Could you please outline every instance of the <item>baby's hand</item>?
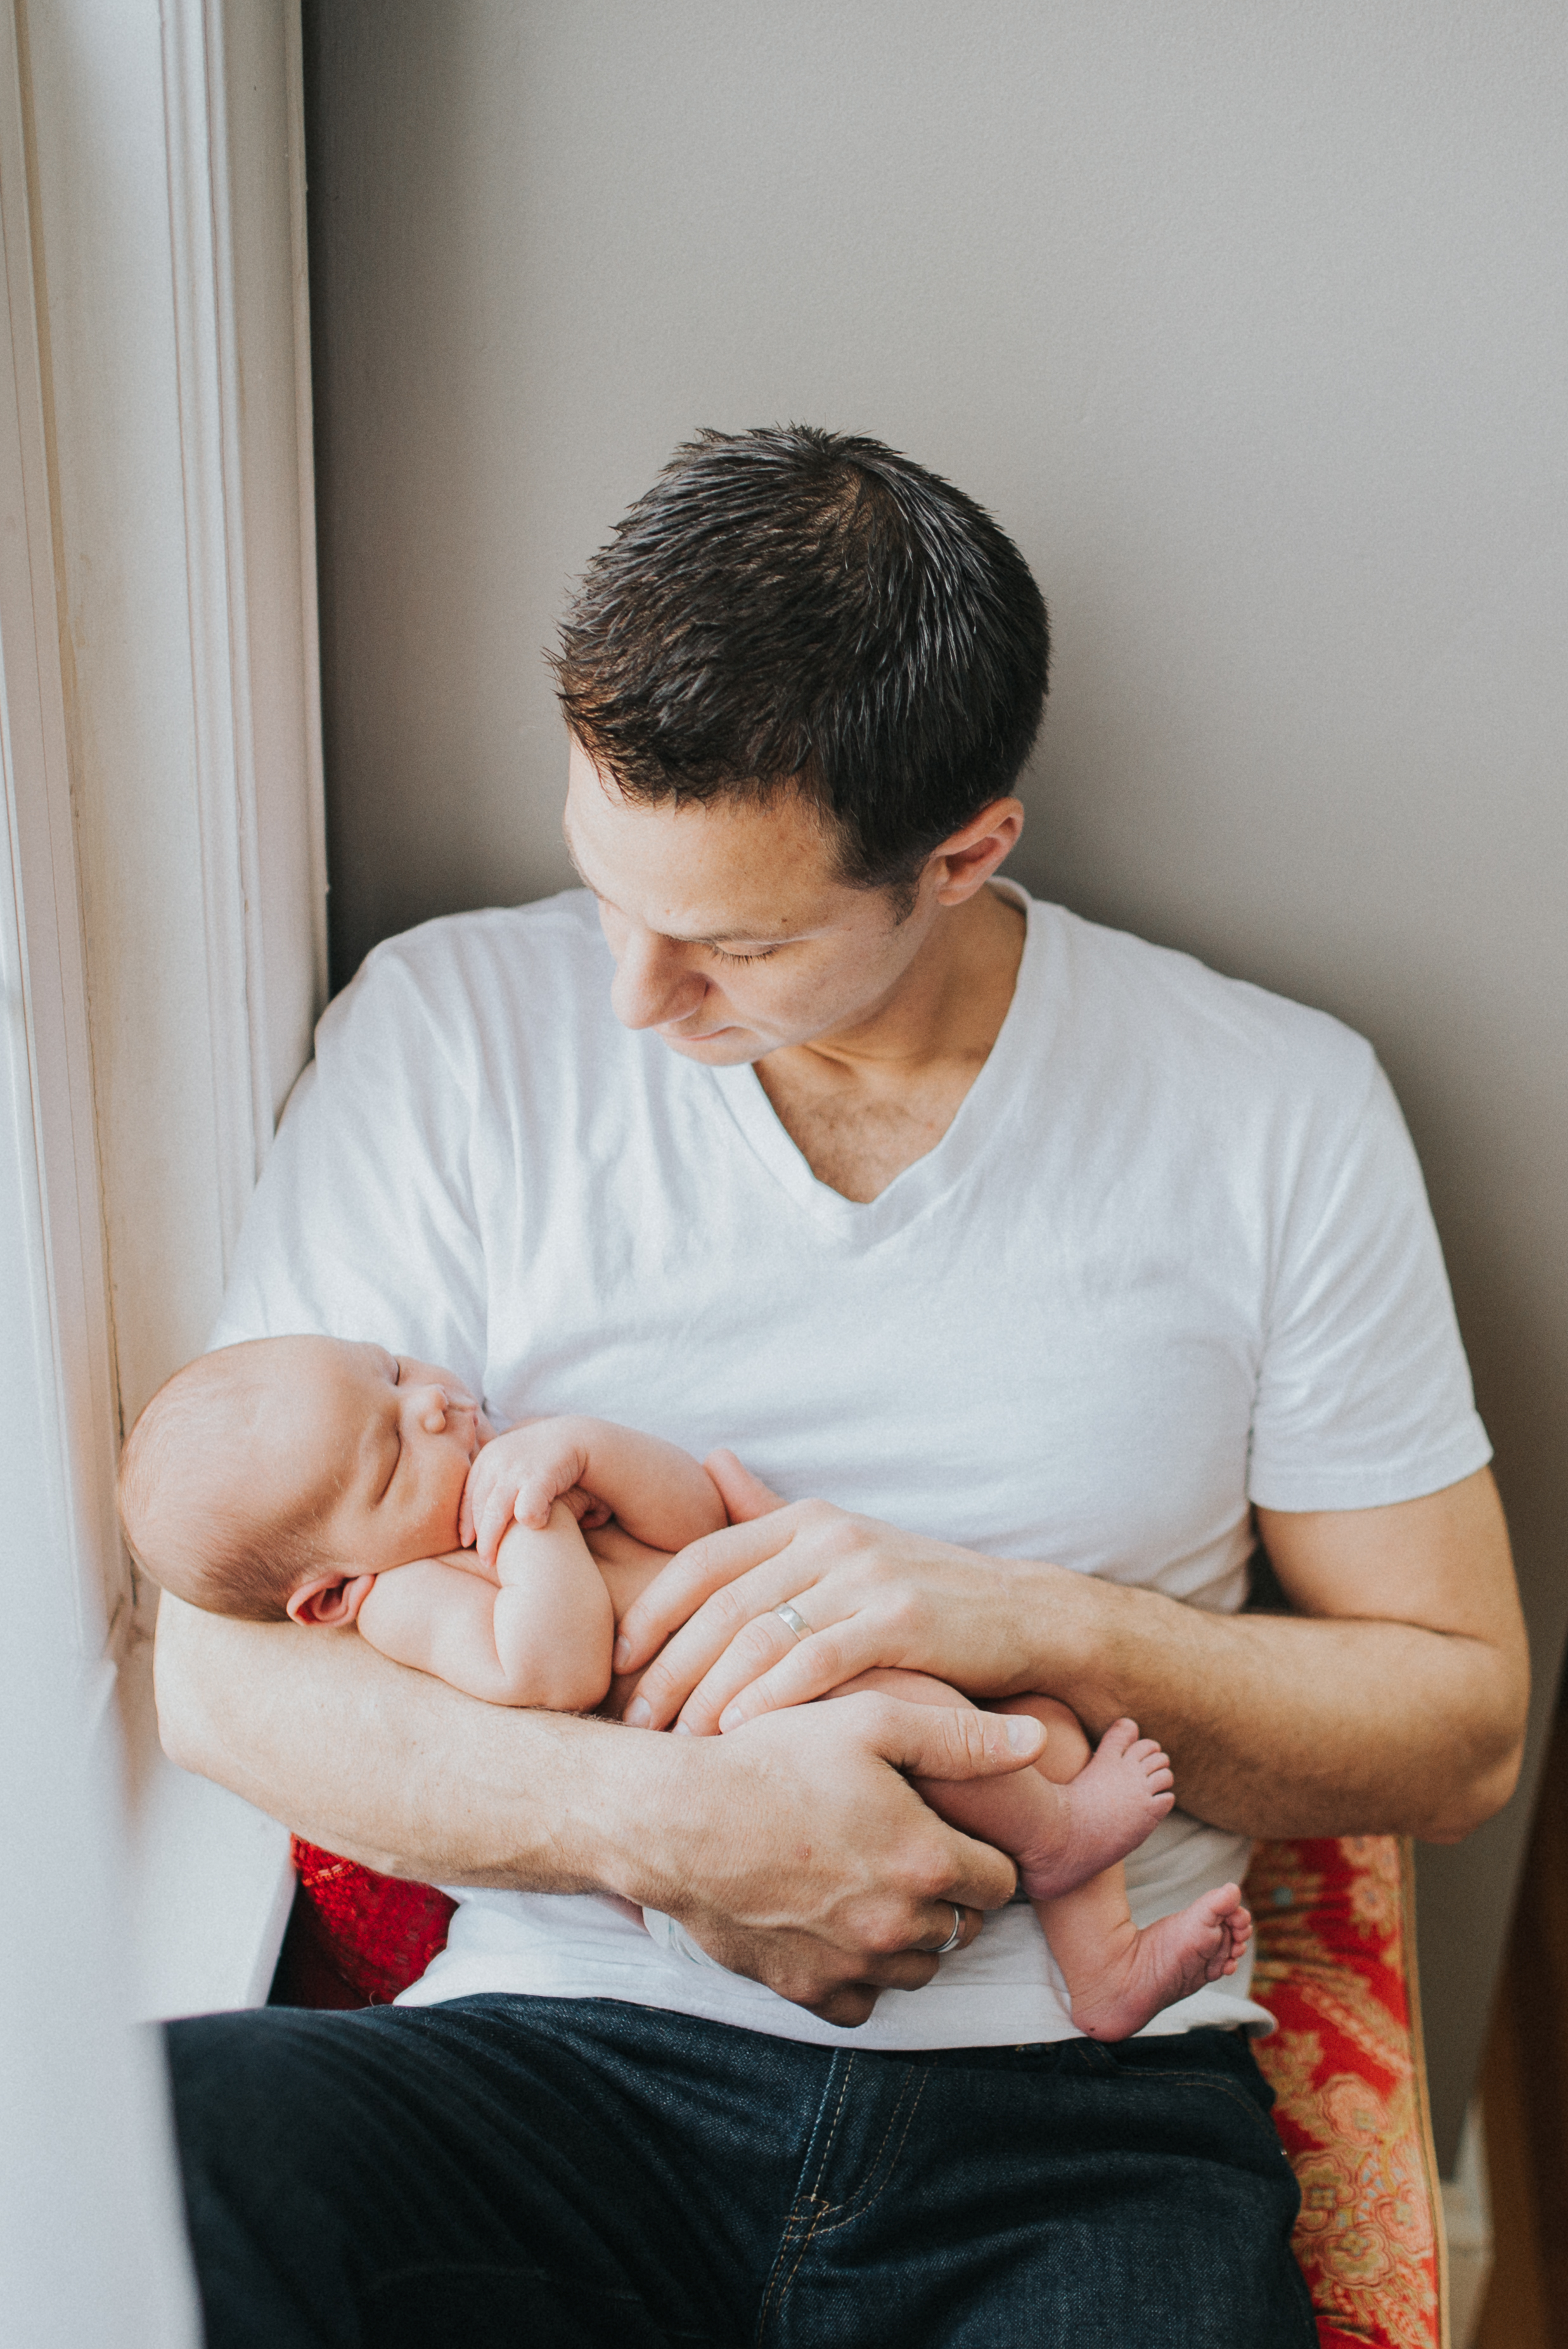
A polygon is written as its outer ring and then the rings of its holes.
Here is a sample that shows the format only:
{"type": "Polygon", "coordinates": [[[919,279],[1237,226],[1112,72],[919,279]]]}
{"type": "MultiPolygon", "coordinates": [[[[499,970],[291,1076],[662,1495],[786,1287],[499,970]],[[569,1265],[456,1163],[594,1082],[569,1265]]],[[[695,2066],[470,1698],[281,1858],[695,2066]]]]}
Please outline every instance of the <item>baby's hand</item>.
{"type": "Polygon", "coordinates": [[[579,1487],[587,1470],[587,1446],[570,1420],[545,1420],[494,1438],[481,1449],[469,1470],[461,1503],[459,1533],[463,1547],[474,1544],[486,1570],[493,1573],[501,1540],[512,1522],[543,1530],[557,1502],[564,1500],[585,1528],[604,1525],[611,1512],[579,1487]]]}

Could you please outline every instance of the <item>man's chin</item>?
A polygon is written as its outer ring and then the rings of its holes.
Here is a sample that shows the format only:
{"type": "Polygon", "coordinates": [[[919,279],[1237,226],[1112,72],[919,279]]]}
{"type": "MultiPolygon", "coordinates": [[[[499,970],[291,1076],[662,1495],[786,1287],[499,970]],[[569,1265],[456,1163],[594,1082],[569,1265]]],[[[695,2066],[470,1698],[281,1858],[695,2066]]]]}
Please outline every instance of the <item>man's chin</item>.
{"type": "Polygon", "coordinates": [[[660,1041],[681,1055],[707,1065],[745,1065],[762,1058],[773,1047],[752,1031],[736,1027],[693,1037],[657,1030],[660,1041]]]}

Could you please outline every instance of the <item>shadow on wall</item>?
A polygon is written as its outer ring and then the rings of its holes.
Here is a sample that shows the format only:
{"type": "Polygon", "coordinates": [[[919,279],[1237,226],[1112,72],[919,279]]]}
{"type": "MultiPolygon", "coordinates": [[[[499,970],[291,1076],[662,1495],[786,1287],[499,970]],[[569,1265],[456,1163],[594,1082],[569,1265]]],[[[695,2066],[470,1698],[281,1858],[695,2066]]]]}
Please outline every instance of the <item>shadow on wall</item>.
{"type": "Polygon", "coordinates": [[[374,774],[390,745],[434,733],[459,746],[471,740],[462,706],[483,695],[480,678],[436,659],[386,666],[380,648],[422,636],[425,609],[466,601],[464,579],[440,575],[480,533],[471,352],[443,316],[442,291],[460,246],[463,149],[451,131],[460,114],[463,51],[455,23],[440,7],[333,8],[307,0],[303,8],[321,650],[333,992],[343,987],[377,937],[473,903],[473,831],[453,817],[481,779],[458,765],[397,792],[396,815],[332,788],[333,779],[374,774]],[[354,88],[353,107],[324,102],[324,89],[354,88]]]}

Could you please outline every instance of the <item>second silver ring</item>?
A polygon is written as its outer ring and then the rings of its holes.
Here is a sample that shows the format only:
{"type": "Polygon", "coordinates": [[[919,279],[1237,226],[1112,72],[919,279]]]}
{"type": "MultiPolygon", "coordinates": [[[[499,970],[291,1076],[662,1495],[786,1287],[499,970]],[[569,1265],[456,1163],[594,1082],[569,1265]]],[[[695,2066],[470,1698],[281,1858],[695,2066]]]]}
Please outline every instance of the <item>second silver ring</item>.
{"type": "Polygon", "coordinates": [[[945,1941],[929,1953],[938,1958],[950,1953],[958,1948],[962,1940],[964,1927],[963,1912],[957,1904],[951,1904],[954,1919],[954,1930],[945,1941]]]}
{"type": "Polygon", "coordinates": [[[785,1624],[798,1641],[810,1636],[812,1629],[791,1604],[785,1603],[778,1606],[772,1610],[785,1624]]]}

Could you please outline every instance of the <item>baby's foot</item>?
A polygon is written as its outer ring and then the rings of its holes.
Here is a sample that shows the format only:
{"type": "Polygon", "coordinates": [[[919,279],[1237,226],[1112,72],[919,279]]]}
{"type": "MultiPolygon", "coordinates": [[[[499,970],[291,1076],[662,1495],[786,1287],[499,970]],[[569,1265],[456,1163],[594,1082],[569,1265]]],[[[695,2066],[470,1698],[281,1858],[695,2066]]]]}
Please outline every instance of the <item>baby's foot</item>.
{"type": "Polygon", "coordinates": [[[1032,1900],[1047,1900],[1072,1890],[1137,1847],[1173,1806],[1173,1778],[1168,1758],[1154,1740],[1140,1737],[1135,1722],[1123,1718],[1111,1725],[1079,1775],[1060,1788],[1068,1828],[1047,1849],[1016,1854],[1022,1888],[1032,1900]]]}
{"type": "Polygon", "coordinates": [[[1111,2042],[1131,2036],[1163,2008],[1233,1971],[1251,1938],[1252,1920],[1233,1882],[1202,1896],[1184,1910],[1161,1920],[1132,1936],[1120,1955],[1109,1957],[1102,1978],[1072,1992],[1071,2008],[1073,2022],[1089,2037],[1111,2042]]]}

